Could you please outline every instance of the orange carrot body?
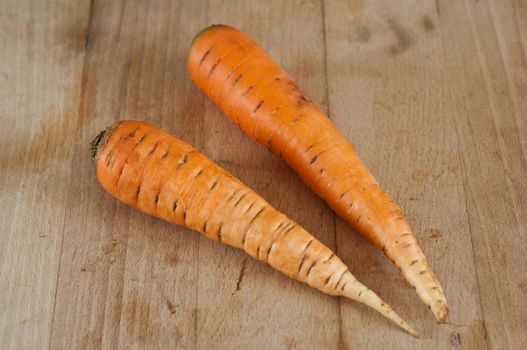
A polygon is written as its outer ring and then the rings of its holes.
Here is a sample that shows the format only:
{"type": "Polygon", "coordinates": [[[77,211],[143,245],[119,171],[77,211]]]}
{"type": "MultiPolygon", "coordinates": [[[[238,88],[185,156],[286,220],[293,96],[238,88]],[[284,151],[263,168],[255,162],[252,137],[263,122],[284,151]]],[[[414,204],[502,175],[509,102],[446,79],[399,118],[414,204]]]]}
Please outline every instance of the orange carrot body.
{"type": "Polygon", "coordinates": [[[193,80],[201,90],[215,102],[225,114],[245,132],[276,154],[282,157],[300,176],[302,180],[358,231],[382,250],[402,271],[407,281],[414,287],[421,298],[432,310],[438,321],[442,322],[446,319],[448,308],[442,289],[417,242],[412,230],[400,209],[383,190],[349,143],[325,114],[302,94],[292,79],[251,39],[241,32],[228,26],[217,25],[206,28],[197,35],[193,42],[188,59],[188,69],[193,80]]]}
{"type": "Polygon", "coordinates": [[[333,252],[296,223],[272,207],[253,191],[188,144],[148,124],[128,121],[115,124],[97,137],[92,144],[98,180],[105,190],[121,201],[146,213],[200,232],[210,238],[243,250],[252,257],[266,263],[290,277],[330,295],[345,296],[370,306],[416,337],[418,333],[407,324],[385,303],[356,279],[345,265],[333,252]]]}

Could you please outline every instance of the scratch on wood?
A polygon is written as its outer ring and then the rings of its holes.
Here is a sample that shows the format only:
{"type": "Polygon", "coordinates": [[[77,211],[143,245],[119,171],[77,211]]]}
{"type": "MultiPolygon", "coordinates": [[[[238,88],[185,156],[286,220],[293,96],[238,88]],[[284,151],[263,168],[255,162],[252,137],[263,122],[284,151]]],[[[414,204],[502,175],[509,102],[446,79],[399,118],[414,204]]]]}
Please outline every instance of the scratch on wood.
{"type": "Polygon", "coordinates": [[[461,344],[461,337],[459,333],[457,332],[453,332],[455,333],[451,333],[450,339],[450,343],[453,349],[457,350],[460,348],[461,344]]]}
{"type": "Polygon", "coordinates": [[[171,314],[175,314],[176,313],[176,309],[174,304],[168,300],[166,300],[167,307],[169,311],[171,314]]]}
{"type": "Polygon", "coordinates": [[[232,295],[233,295],[238,291],[240,291],[241,287],[241,283],[243,279],[245,272],[247,260],[248,259],[244,259],[242,263],[242,267],[241,267],[240,271],[236,285],[236,289],[233,291],[232,295]]]}

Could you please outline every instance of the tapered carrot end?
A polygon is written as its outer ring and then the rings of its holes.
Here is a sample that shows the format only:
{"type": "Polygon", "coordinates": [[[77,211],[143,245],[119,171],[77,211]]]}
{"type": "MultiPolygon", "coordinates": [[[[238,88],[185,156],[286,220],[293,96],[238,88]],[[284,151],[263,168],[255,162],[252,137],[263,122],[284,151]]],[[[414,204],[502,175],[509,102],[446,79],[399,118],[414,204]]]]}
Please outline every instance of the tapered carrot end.
{"type": "Polygon", "coordinates": [[[438,323],[444,323],[448,315],[448,307],[445,295],[440,284],[435,276],[421,250],[415,244],[410,248],[414,249],[413,256],[419,257],[403,268],[401,270],[407,281],[415,287],[417,293],[424,303],[429,306],[438,323]]]}
{"type": "Polygon", "coordinates": [[[439,299],[436,303],[431,306],[432,311],[438,323],[443,323],[445,322],[448,315],[449,310],[445,300],[439,299]]]}
{"type": "Polygon", "coordinates": [[[372,291],[355,279],[354,281],[346,284],[346,288],[342,291],[342,295],[349,298],[367,305],[381,314],[415,337],[420,338],[418,331],[401,318],[390,306],[382,300],[372,291]]]}

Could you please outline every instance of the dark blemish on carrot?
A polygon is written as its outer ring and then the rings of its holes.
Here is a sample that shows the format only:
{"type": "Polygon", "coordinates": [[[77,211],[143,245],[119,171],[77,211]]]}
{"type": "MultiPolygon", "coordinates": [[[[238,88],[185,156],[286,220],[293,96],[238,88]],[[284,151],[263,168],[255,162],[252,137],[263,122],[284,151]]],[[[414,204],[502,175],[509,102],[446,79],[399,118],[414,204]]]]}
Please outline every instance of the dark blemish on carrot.
{"type": "MultiPolygon", "coordinates": [[[[345,282],[341,288],[341,291],[343,291],[347,285],[349,281],[346,281],[346,284],[345,282]]],[[[361,294],[362,292],[363,291],[359,292],[359,298],[361,294]]]]}
{"type": "Polygon", "coordinates": [[[342,200],[343,198],[349,191],[346,191],[344,192],[340,195],[339,200],[342,200]]]}
{"type": "Polygon", "coordinates": [[[252,224],[257,218],[265,209],[266,208],[263,208],[259,210],[251,220],[250,223],[252,224]]]}
{"type": "Polygon", "coordinates": [[[440,288],[436,286],[435,286],[430,289],[432,290],[436,290],[440,288]]]}
{"type": "Polygon", "coordinates": [[[417,259],[415,260],[414,260],[410,263],[410,267],[411,266],[415,264],[420,260],[417,259]]]}
{"type": "Polygon", "coordinates": [[[110,168],[110,163],[112,162],[113,158],[113,154],[114,150],[112,148],[112,151],[108,154],[106,162],[106,167],[109,168],[110,168]]]}
{"type": "Polygon", "coordinates": [[[154,204],[157,206],[159,199],[159,192],[155,195],[154,200],[154,204]]]}
{"type": "Polygon", "coordinates": [[[402,237],[408,236],[411,234],[409,233],[405,233],[400,236],[402,237]]]}
{"type": "Polygon", "coordinates": [[[201,66],[204,61],[207,57],[212,49],[213,48],[209,48],[202,57],[199,63],[199,66],[201,66]]]}
{"type": "Polygon", "coordinates": [[[259,260],[263,260],[261,259],[260,258],[261,245],[259,245],[256,252],[256,259],[259,260]]]}
{"type": "Polygon", "coordinates": [[[301,94],[297,102],[297,103],[300,107],[304,105],[310,101],[302,94],[301,94]]]}
{"type": "Polygon", "coordinates": [[[280,80],[280,77],[275,77],[275,80],[278,81],[280,80]]]}
{"type": "Polygon", "coordinates": [[[124,171],[125,166],[126,164],[126,160],[125,163],[121,169],[118,176],[116,183],[119,183],[119,181],[124,171]]]}
{"type": "Polygon", "coordinates": [[[246,241],[246,238],[250,230],[250,226],[245,233],[242,241],[242,246],[244,246],[246,241]]]}
{"type": "Polygon", "coordinates": [[[401,54],[410,48],[413,44],[413,40],[410,35],[408,31],[393,19],[390,19],[388,22],[392,31],[396,38],[396,42],[388,48],[388,52],[392,55],[397,55],[401,54]]]}
{"type": "Polygon", "coordinates": [[[432,21],[428,16],[424,16],[422,19],[422,23],[423,29],[427,32],[429,32],[433,30],[434,29],[434,25],[432,21]]]}
{"type": "Polygon", "coordinates": [[[239,74],[235,80],[233,81],[232,86],[233,87],[236,85],[241,78],[242,76],[242,74],[239,74]]]}
{"type": "Polygon", "coordinates": [[[243,199],[246,195],[248,193],[244,193],[238,200],[234,205],[235,208],[243,199]]]}
{"type": "Polygon", "coordinates": [[[252,202],[246,210],[245,213],[249,212],[252,208],[254,204],[254,201],[253,204],[252,202]]]}
{"type": "Polygon", "coordinates": [[[422,275],[426,273],[426,271],[424,270],[422,271],[420,271],[419,274],[422,275]]]}
{"type": "Polygon", "coordinates": [[[218,231],[218,238],[219,242],[222,242],[222,230],[223,224],[220,224],[218,231]]]}
{"type": "Polygon", "coordinates": [[[319,155],[315,156],[310,160],[309,165],[311,165],[317,160],[318,156],[319,155]]]}
{"type": "Polygon", "coordinates": [[[131,150],[130,153],[132,153],[135,149],[144,139],[146,135],[146,132],[134,145],[131,150]]]}
{"type": "Polygon", "coordinates": [[[329,283],[331,279],[332,275],[328,276],[328,277],[325,282],[325,286],[327,286],[329,283]]]}
{"type": "Polygon", "coordinates": [[[395,243],[398,244],[400,242],[397,240],[395,240],[395,243]]]}
{"type": "Polygon", "coordinates": [[[196,179],[198,177],[203,173],[204,169],[200,169],[199,171],[195,176],[196,179]]]}
{"type": "Polygon", "coordinates": [[[322,175],[324,173],[325,169],[320,169],[319,174],[320,175],[322,175]]]}
{"type": "Polygon", "coordinates": [[[323,263],[326,263],[330,261],[330,260],[336,255],[332,253],[323,263]]]}
{"type": "Polygon", "coordinates": [[[288,85],[290,85],[293,89],[294,90],[299,90],[297,85],[294,81],[290,80],[289,79],[288,85]]]}
{"type": "Polygon", "coordinates": [[[229,201],[232,200],[237,193],[238,190],[235,190],[228,199],[227,202],[231,202],[229,201]]]}
{"type": "Polygon", "coordinates": [[[336,286],[335,284],[335,289],[337,289],[341,282],[343,277],[349,270],[345,270],[340,276],[338,280],[337,281],[336,286]]]}
{"type": "Polygon", "coordinates": [[[136,190],[136,197],[138,200],[140,193],[141,189],[141,185],[140,184],[136,190]]]}
{"type": "Polygon", "coordinates": [[[409,243],[405,245],[404,248],[406,248],[410,247],[413,243],[409,243]]]}
{"type": "Polygon", "coordinates": [[[399,216],[400,217],[396,217],[392,220],[395,221],[399,221],[405,219],[403,217],[399,216]]]}
{"type": "Polygon", "coordinates": [[[154,153],[157,147],[160,142],[160,140],[158,140],[155,144],[151,150],[148,154],[148,156],[149,156],[154,153]]]}
{"type": "Polygon", "coordinates": [[[211,186],[208,191],[211,192],[216,186],[218,182],[217,179],[211,186]]]}
{"type": "Polygon", "coordinates": [[[284,221],[280,222],[280,224],[272,231],[275,232],[276,231],[282,227],[284,223],[284,221]]]}
{"type": "Polygon", "coordinates": [[[233,73],[237,71],[242,64],[246,62],[248,58],[245,58],[245,59],[238,63],[234,68],[229,71],[225,78],[226,81],[233,73]]]}
{"type": "Polygon", "coordinates": [[[308,277],[311,271],[316,264],[316,260],[309,268],[307,272],[306,273],[306,277],[308,277]]]}
{"type": "Polygon", "coordinates": [[[221,58],[217,60],[214,64],[209,71],[208,76],[208,78],[212,75],[218,65],[221,62],[221,58]]]}
{"type": "Polygon", "coordinates": [[[186,220],[187,214],[185,210],[183,210],[183,220],[185,224],[186,222],[186,220]]]}
{"type": "Polygon", "coordinates": [[[254,85],[250,85],[252,86],[249,86],[243,94],[242,96],[245,97],[254,87],[254,85]]]}
{"type": "Polygon", "coordinates": [[[136,133],[139,129],[139,127],[137,127],[127,136],[131,137],[134,137],[136,133]]]}
{"type": "Polygon", "coordinates": [[[256,111],[258,111],[263,104],[264,102],[265,101],[261,100],[254,109],[252,113],[256,113],[256,111]]]}
{"type": "Polygon", "coordinates": [[[185,164],[187,162],[188,158],[188,154],[185,154],[178,163],[178,168],[185,164]]]}
{"type": "Polygon", "coordinates": [[[358,297],[360,297],[363,291],[362,290],[358,293],[358,297]]]}
{"type": "Polygon", "coordinates": [[[276,241],[274,241],[271,245],[267,252],[266,257],[267,255],[267,259],[269,259],[269,255],[270,256],[273,249],[275,247],[276,241]]]}
{"type": "Polygon", "coordinates": [[[178,200],[176,200],[173,202],[172,211],[174,212],[176,211],[178,204],[178,200]]]}
{"type": "Polygon", "coordinates": [[[301,114],[299,115],[294,118],[293,119],[290,123],[289,126],[290,126],[295,123],[302,117],[303,117],[303,114],[301,114]]]}
{"type": "Polygon", "coordinates": [[[306,245],[303,251],[304,254],[306,252],[308,248],[314,240],[313,239],[309,241],[306,245]]]}
{"type": "Polygon", "coordinates": [[[304,263],[306,259],[307,255],[303,255],[301,262],[298,269],[297,274],[300,274],[300,272],[304,263]]]}
{"type": "Polygon", "coordinates": [[[307,147],[305,151],[306,153],[310,151],[314,146],[316,144],[311,144],[311,145],[307,147]]]}
{"type": "Polygon", "coordinates": [[[283,238],[290,232],[294,229],[294,225],[292,224],[290,224],[289,228],[285,231],[283,237],[281,238],[283,238]]]}
{"type": "Polygon", "coordinates": [[[362,217],[360,214],[356,221],[357,225],[359,223],[362,217]]]}
{"type": "Polygon", "coordinates": [[[168,155],[169,154],[169,150],[167,149],[162,155],[160,158],[161,160],[165,159],[168,155]]]}
{"type": "Polygon", "coordinates": [[[208,223],[206,219],[202,227],[202,232],[206,232],[207,230],[207,225],[208,223]]]}

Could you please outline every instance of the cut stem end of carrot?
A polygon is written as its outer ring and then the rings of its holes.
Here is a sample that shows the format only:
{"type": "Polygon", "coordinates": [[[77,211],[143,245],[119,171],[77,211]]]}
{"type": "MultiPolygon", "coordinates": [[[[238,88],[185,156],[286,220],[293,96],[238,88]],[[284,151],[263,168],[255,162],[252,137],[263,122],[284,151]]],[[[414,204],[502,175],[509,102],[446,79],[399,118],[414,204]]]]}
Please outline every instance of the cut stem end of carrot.
{"type": "Polygon", "coordinates": [[[202,35],[215,28],[222,27],[227,27],[226,25],[220,24],[213,24],[211,25],[206,27],[199,31],[193,38],[191,42],[191,48],[194,44],[202,35]]]}

